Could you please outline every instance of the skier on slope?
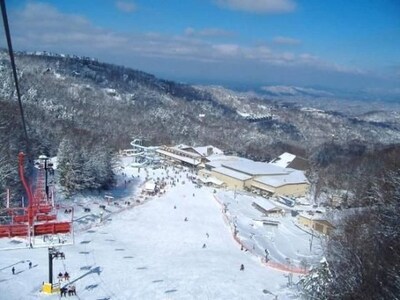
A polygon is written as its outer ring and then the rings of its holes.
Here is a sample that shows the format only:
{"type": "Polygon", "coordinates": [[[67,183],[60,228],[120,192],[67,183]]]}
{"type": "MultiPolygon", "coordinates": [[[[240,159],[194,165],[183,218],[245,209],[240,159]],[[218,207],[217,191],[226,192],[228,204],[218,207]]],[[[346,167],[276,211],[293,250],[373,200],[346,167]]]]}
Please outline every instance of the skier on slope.
{"type": "Polygon", "coordinates": [[[269,260],[269,252],[266,248],[265,251],[265,259],[267,263],[269,260]]]}

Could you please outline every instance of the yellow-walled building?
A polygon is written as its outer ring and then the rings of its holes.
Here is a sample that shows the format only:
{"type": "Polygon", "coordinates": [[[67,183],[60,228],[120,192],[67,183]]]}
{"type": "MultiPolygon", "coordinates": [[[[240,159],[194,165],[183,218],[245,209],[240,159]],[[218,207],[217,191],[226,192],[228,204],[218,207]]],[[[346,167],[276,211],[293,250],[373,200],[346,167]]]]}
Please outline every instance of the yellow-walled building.
{"type": "Polygon", "coordinates": [[[286,166],[297,157],[291,154],[286,153],[280,157],[279,164],[276,159],[272,163],[258,162],[252,160],[234,156],[227,156],[219,149],[210,145],[203,147],[192,147],[184,145],[171,147],[163,146],[156,151],[160,156],[192,167],[202,168],[206,167],[204,171],[199,171],[199,176],[204,179],[211,178],[215,178],[215,182],[222,181],[226,187],[241,190],[245,188],[252,189],[256,189],[263,192],[280,196],[304,196],[308,191],[309,187],[309,183],[303,171],[282,166],[282,162],[286,166]]]}
{"type": "Polygon", "coordinates": [[[334,227],[331,223],[324,218],[320,216],[314,216],[310,215],[300,214],[298,218],[298,223],[303,226],[314,230],[320,233],[325,235],[329,235],[330,231],[335,228],[334,227]]]}
{"type": "Polygon", "coordinates": [[[286,196],[304,196],[308,191],[309,187],[309,183],[303,171],[280,167],[269,163],[257,162],[251,160],[240,158],[229,160],[215,161],[206,164],[206,168],[208,168],[213,176],[224,182],[228,188],[243,189],[246,187],[260,190],[272,194],[286,196]]]}
{"type": "Polygon", "coordinates": [[[219,167],[212,170],[212,175],[225,183],[227,187],[240,189],[244,189],[244,187],[249,187],[251,183],[252,177],[248,175],[229,169],[223,167],[219,167]]]}
{"type": "Polygon", "coordinates": [[[285,196],[303,196],[307,193],[309,188],[309,184],[302,171],[293,170],[289,174],[279,175],[262,176],[254,178],[251,185],[254,189],[255,188],[274,194],[285,196]]]}

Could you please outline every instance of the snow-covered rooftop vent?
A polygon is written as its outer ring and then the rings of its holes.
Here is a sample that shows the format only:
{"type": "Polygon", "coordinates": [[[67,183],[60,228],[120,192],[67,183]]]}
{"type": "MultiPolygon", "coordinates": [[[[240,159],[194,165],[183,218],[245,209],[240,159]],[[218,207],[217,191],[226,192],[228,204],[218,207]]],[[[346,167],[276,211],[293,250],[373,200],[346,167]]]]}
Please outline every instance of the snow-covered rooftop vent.
{"type": "Polygon", "coordinates": [[[223,151],[218,148],[211,145],[206,146],[194,147],[193,146],[193,150],[200,154],[201,156],[206,157],[213,155],[222,155],[223,153],[223,151]]]}

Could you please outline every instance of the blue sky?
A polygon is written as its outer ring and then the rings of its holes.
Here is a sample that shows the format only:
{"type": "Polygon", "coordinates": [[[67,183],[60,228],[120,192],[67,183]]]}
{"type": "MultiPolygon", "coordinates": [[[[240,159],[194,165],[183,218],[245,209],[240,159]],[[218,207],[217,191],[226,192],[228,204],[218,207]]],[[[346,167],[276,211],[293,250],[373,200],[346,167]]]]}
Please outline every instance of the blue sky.
{"type": "Polygon", "coordinates": [[[290,85],[366,92],[378,96],[400,96],[400,0],[338,0],[332,1],[310,0],[134,0],[118,1],[110,0],[26,1],[8,0],[7,4],[15,48],[19,50],[44,50],[90,56],[107,62],[121,64],[152,73],[167,79],[193,83],[210,83],[258,87],[269,85],[290,85]]]}

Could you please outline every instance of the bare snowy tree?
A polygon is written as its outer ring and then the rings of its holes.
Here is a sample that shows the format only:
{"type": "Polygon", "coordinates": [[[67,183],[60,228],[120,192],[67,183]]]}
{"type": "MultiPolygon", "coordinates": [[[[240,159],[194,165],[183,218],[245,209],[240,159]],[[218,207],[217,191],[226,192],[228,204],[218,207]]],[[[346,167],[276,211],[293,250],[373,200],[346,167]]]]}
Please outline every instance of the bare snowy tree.
{"type": "MultiPolygon", "coordinates": [[[[324,299],[399,299],[400,295],[400,237],[399,225],[400,221],[398,214],[400,210],[400,169],[393,171],[388,171],[381,177],[376,177],[374,182],[370,183],[370,188],[356,195],[360,199],[359,203],[364,203],[364,207],[354,208],[346,212],[346,217],[342,220],[342,224],[330,238],[328,243],[326,256],[331,276],[326,280],[308,280],[304,286],[306,294],[314,295],[319,291],[324,290],[324,299]]],[[[317,276],[313,273],[309,276],[317,276]]]]}

